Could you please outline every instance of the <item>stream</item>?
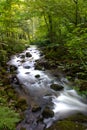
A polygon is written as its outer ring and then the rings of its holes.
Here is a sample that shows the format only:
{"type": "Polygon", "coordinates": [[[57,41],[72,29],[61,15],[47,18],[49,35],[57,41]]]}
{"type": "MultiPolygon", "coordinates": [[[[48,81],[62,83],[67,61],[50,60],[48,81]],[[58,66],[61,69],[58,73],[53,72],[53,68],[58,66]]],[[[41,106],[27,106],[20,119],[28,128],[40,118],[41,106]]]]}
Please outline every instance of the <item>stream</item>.
{"type": "Polygon", "coordinates": [[[25,119],[18,125],[17,130],[20,130],[21,127],[26,128],[26,130],[43,130],[46,126],[46,128],[50,127],[53,123],[54,122],[66,118],[71,115],[78,113],[87,114],[87,105],[85,99],[78,95],[76,91],[71,87],[69,82],[65,77],[61,77],[61,79],[58,79],[55,77],[49,72],[43,68],[42,70],[36,70],[35,67],[36,61],[42,59],[43,55],[42,57],[41,54],[39,50],[36,46],[31,46],[28,48],[22,53],[11,57],[11,59],[8,63],[9,66],[13,65],[13,66],[17,67],[16,74],[17,79],[15,77],[12,82],[12,86],[21,94],[25,96],[28,104],[30,106],[25,112],[25,119]],[[41,117],[43,112],[46,108],[49,108],[50,111],[54,113],[54,115],[50,117],[46,118],[47,117],[41,117]],[[56,84],[63,87],[64,88],[58,91],[55,90],[50,87],[52,84],[56,84]],[[40,107],[41,109],[35,112],[34,111],[33,113],[31,108],[35,105],[41,106],[40,107]],[[17,84],[17,80],[19,81],[21,85],[17,84]],[[28,54],[29,52],[30,56],[28,54]]]}

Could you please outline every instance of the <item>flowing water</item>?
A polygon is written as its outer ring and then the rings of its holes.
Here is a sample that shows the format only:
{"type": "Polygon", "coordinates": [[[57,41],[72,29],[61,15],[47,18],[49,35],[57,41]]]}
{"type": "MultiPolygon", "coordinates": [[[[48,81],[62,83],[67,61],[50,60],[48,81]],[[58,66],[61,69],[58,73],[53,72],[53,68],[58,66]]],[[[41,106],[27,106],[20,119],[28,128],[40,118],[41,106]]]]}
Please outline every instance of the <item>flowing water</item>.
{"type": "MultiPolygon", "coordinates": [[[[56,78],[49,73],[45,70],[36,70],[35,67],[36,60],[40,60],[41,58],[39,48],[38,50],[36,46],[32,46],[22,53],[18,55],[12,56],[11,60],[8,63],[8,65],[15,65],[17,68],[17,77],[20,82],[22,86],[22,93],[24,90],[24,92],[27,97],[27,102],[32,105],[31,106],[35,103],[37,104],[44,109],[47,105],[54,113],[54,116],[50,118],[44,118],[43,122],[46,124],[46,127],[49,127],[54,121],[66,118],[67,117],[70,115],[77,113],[81,113],[86,114],[87,112],[87,104],[85,103],[83,98],[78,95],[76,91],[69,86],[70,84],[68,80],[63,77],[62,76],[60,80],[56,78]],[[60,91],[56,91],[50,88],[50,85],[54,83],[60,85],[64,87],[64,89],[60,91]],[[27,55],[25,54],[28,52],[32,55],[31,57],[27,57],[25,56],[23,60],[23,57],[21,56],[27,55]],[[36,75],[39,75],[38,79],[37,77],[36,79],[36,75]]],[[[18,86],[15,84],[16,90],[18,86]]],[[[31,129],[33,130],[33,128],[31,129]]]]}

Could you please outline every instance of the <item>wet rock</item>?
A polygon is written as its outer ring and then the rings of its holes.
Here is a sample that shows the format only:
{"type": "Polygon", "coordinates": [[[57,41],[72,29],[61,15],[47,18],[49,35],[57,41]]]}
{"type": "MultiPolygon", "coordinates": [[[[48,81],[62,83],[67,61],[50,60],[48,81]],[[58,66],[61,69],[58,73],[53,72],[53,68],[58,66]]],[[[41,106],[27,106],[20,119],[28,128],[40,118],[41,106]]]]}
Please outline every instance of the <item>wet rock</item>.
{"type": "Polygon", "coordinates": [[[30,69],[30,66],[24,66],[25,69],[30,69]]]}
{"type": "Polygon", "coordinates": [[[10,83],[14,83],[15,84],[20,85],[20,82],[18,78],[14,73],[10,78],[9,76],[10,80],[10,83]]]}
{"type": "Polygon", "coordinates": [[[34,107],[33,105],[32,112],[36,112],[42,110],[40,109],[42,108],[37,105],[35,105],[34,107]]]}
{"type": "Polygon", "coordinates": [[[31,56],[30,52],[26,52],[26,57],[31,57],[32,55],[31,56]]]}
{"type": "Polygon", "coordinates": [[[14,65],[10,65],[10,71],[13,72],[17,70],[17,67],[14,65]]]}
{"type": "Polygon", "coordinates": [[[43,70],[43,67],[37,64],[35,66],[35,70],[43,70]]]}
{"type": "Polygon", "coordinates": [[[21,63],[24,63],[25,61],[25,59],[21,60],[21,63]]]}
{"type": "Polygon", "coordinates": [[[40,56],[43,56],[44,55],[42,51],[40,54],[40,56]]]}
{"type": "Polygon", "coordinates": [[[25,58],[25,55],[21,55],[20,58],[25,58]]]}
{"type": "Polygon", "coordinates": [[[54,116],[54,112],[47,107],[46,107],[42,113],[43,118],[49,118],[54,116]]]}
{"type": "Polygon", "coordinates": [[[49,69],[50,67],[49,62],[48,62],[43,58],[39,60],[38,59],[35,65],[35,68],[39,69],[37,68],[42,68],[49,69]]]}
{"type": "Polygon", "coordinates": [[[34,76],[37,78],[40,78],[40,75],[38,74],[34,76]]]}
{"type": "Polygon", "coordinates": [[[56,91],[60,91],[63,90],[64,87],[62,86],[57,85],[59,84],[54,84],[50,85],[50,88],[56,91]]]}
{"type": "Polygon", "coordinates": [[[30,74],[30,72],[26,72],[25,74],[30,74]]]}

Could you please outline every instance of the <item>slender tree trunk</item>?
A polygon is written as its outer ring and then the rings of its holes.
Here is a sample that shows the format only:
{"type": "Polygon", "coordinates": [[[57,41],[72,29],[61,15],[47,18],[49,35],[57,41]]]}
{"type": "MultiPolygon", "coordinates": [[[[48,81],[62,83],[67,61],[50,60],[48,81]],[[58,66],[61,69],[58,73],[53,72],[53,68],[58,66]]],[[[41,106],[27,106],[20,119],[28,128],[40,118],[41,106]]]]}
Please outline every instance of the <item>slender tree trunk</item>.
{"type": "Polygon", "coordinates": [[[52,17],[49,13],[48,15],[49,27],[49,33],[48,31],[49,35],[48,33],[50,41],[52,44],[54,41],[54,37],[53,28],[53,24],[52,17]]]}
{"type": "Polygon", "coordinates": [[[78,0],[73,0],[75,4],[75,24],[77,27],[78,21],[78,0]]]}

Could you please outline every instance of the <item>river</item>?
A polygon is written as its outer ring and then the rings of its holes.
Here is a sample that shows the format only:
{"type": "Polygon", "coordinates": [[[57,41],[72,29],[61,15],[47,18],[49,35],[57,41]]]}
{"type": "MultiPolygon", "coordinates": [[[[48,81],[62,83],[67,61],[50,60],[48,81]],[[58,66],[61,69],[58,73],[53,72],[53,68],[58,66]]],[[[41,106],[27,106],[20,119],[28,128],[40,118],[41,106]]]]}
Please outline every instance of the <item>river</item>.
{"type": "MultiPolygon", "coordinates": [[[[42,108],[41,111],[42,111],[47,107],[49,107],[50,110],[54,112],[54,116],[53,117],[45,118],[43,120],[43,128],[46,127],[50,127],[53,123],[55,121],[66,118],[71,115],[74,114],[78,113],[87,114],[87,105],[82,97],[78,95],[76,91],[71,87],[69,82],[66,78],[62,77],[61,78],[60,80],[56,78],[49,72],[43,68],[43,70],[37,70],[35,69],[35,65],[36,61],[41,59],[44,56],[41,56],[39,49],[35,46],[31,46],[28,48],[22,53],[11,57],[11,59],[8,63],[9,67],[11,65],[17,66],[16,75],[18,79],[21,84],[22,90],[22,94],[24,90],[24,93],[27,98],[27,103],[31,105],[32,108],[33,104],[37,104],[42,108]],[[53,84],[57,84],[62,87],[65,88],[59,91],[56,91],[50,87],[53,84]],[[32,56],[27,56],[28,53],[32,54],[30,55],[32,56]]],[[[13,82],[13,86],[17,89],[17,83],[16,85],[14,80],[13,82]]],[[[35,127],[33,127],[29,130],[36,130],[35,127]]],[[[27,114],[29,114],[28,111],[27,114]]],[[[28,130],[30,128],[26,129],[28,130]]],[[[37,129],[39,130],[39,128],[37,129]]],[[[21,93],[21,90],[20,91],[21,93]]]]}

